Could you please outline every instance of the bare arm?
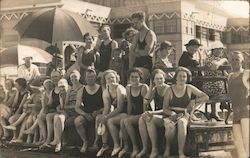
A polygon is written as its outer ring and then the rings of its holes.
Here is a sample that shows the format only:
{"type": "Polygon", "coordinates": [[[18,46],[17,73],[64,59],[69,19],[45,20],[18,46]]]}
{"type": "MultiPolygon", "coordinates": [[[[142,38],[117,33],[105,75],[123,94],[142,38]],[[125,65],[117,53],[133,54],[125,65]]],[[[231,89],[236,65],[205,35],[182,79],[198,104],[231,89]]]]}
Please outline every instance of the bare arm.
{"type": "Polygon", "coordinates": [[[18,108],[16,112],[17,114],[20,113],[21,109],[22,109],[24,104],[25,104],[26,100],[27,100],[28,94],[25,94],[20,104],[19,106],[18,104],[18,108]]]}
{"type": "Polygon", "coordinates": [[[164,98],[163,105],[163,110],[164,114],[169,115],[170,115],[170,116],[175,114],[175,112],[170,109],[169,104],[170,100],[172,97],[172,92],[170,88],[169,87],[166,91],[164,98]]]}
{"type": "Polygon", "coordinates": [[[107,115],[108,117],[109,118],[114,116],[122,112],[123,108],[124,108],[124,104],[126,96],[126,90],[123,86],[119,85],[118,86],[116,91],[117,95],[117,108],[113,111],[107,115]]]}
{"type": "Polygon", "coordinates": [[[108,91],[106,88],[103,92],[103,99],[104,107],[103,114],[106,115],[110,112],[111,103],[110,102],[110,97],[108,93],[108,91]]]}
{"type": "Polygon", "coordinates": [[[137,50],[141,57],[142,56],[148,56],[148,55],[152,56],[153,51],[152,50],[154,49],[156,42],[156,37],[155,33],[151,30],[150,30],[147,35],[145,41],[146,39],[146,43],[147,43],[144,49],[145,50],[137,50]]]}
{"type": "Polygon", "coordinates": [[[75,110],[78,114],[82,115],[86,115],[87,113],[83,111],[81,107],[82,105],[82,101],[83,87],[77,92],[76,104],[75,109],[75,110]]]}
{"type": "Polygon", "coordinates": [[[127,114],[130,115],[131,115],[132,111],[132,107],[130,93],[130,89],[131,85],[127,85],[129,86],[126,86],[127,100],[127,114]]]}

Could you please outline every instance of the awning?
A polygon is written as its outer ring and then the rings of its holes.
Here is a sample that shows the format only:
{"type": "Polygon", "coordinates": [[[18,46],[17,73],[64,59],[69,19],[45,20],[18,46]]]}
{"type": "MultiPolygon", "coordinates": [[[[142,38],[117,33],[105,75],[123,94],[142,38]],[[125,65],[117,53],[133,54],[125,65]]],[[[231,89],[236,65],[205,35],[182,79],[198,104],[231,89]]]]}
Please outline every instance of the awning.
{"type": "Polygon", "coordinates": [[[78,0],[62,0],[63,5],[62,8],[70,11],[75,12],[80,14],[88,20],[93,22],[102,23],[107,23],[107,20],[110,14],[111,10],[111,8],[95,4],[82,1],[78,0]]]}

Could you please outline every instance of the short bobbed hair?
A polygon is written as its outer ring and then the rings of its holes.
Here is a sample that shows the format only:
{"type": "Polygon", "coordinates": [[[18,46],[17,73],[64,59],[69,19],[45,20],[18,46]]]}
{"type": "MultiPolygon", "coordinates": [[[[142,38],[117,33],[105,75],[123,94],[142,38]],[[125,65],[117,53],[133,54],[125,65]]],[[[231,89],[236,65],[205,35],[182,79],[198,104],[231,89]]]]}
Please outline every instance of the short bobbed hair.
{"type": "Polygon", "coordinates": [[[179,72],[186,72],[187,76],[187,83],[191,82],[192,80],[192,74],[190,70],[184,67],[181,67],[181,66],[177,68],[175,72],[175,74],[173,78],[174,79],[174,83],[176,83],[177,76],[179,72]]]}

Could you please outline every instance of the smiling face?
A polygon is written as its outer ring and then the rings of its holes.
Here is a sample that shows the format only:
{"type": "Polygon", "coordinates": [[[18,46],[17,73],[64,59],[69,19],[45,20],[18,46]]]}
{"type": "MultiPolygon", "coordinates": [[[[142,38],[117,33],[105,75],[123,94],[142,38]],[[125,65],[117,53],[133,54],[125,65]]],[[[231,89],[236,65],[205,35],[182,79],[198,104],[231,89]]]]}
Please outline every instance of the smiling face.
{"type": "Polygon", "coordinates": [[[93,43],[93,38],[90,36],[86,36],[84,41],[86,44],[87,45],[92,45],[93,43]]]}
{"type": "Polygon", "coordinates": [[[106,75],[105,78],[106,83],[109,87],[109,85],[113,85],[117,84],[117,79],[115,74],[114,73],[110,73],[106,75]]]}
{"type": "Polygon", "coordinates": [[[176,76],[176,84],[180,84],[181,85],[186,84],[188,79],[188,75],[187,72],[183,71],[179,71],[177,75],[176,76]]]}
{"type": "Polygon", "coordinates": [[[52,71],[51,75],[51,79],[56,86],[58,82],[61,78],[61,76],[60,72],[56,71],[52,71]]]}
{"type": "Polygon", "coordinates": [[[73,72],[70,76],[70,79],[73,84],[75,84],[79,82],[80,76],[74,73],[73,72]]]}
{"type": "Polygon", "coordinates": [[[165,81],[165,77],[164,74],[160,73],[156,73],[153,81],[157,87],[158,86],[163,85],[165,81]]]}
{"type": "Polygon", "coordinates": [[[85,77],[86,84],[90,86],[94,85],[96,81],[96,74],[92,72],[86,72],[85,77]]]}
{"type": "Polygon", "coordinates": [[[140,82],[140,75],[136,72],[132,72],[130,75],[129,79],[131,84],[134,85],[138,85],[140,82]]]}

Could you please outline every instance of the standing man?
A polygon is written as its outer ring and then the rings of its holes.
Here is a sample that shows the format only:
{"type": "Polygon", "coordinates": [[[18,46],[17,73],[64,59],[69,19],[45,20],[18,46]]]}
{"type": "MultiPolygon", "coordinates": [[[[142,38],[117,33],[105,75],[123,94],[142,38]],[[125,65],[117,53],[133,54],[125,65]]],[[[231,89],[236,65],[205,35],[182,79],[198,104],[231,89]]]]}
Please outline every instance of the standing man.
{"type": "Polygon", "coordinates": [[[36,79],[40,77],[40,73],[38,67],[36,65],[32,64],[32,61],[33,57],[31,56],[27,56],[23,58],[24,62],[25,62],[24,64],[19,66],[17,73],[18,73],[18,78],[24,78],[29,84],[31,80],[36,79]]]}
{"type": "Polygon", "coordinates": [[[149,75],[150,71],[151,70],[153,65],[152,62],[153,53],[156,45],[157,40],[156,37],[155,33],[151,30],[149,29],[145,22],[145,12],[137,12],[133,14],[132,15],[132,24],[134,28],[138,30],[138,32],[135,36],[133,40],[131,48],[131,52],[129,55],[129,66],[130,68],[134,67],[138,67],[142,70],[143,74],[143,77],[144,81],[146,80],[149,75]]]}
{"type": "MultiPolygon", "coordinates": [[[[100,71],[98,72],[103,72],[108,69],[109,69],[109,65],[112,55],[113,50],[118,47],[118,43],[114,40],[111,37],[111,30],[109,26],[105,24],[100,27],[100,32],[102,39],[102,41],[99,47],[100,59],[99,67],[98,65],[97,68],[100,71]]],[[[101,74],[97,75],[100,76],[101,74]]]]}

